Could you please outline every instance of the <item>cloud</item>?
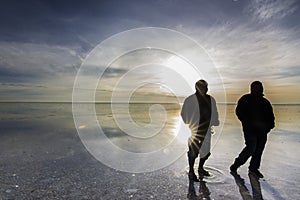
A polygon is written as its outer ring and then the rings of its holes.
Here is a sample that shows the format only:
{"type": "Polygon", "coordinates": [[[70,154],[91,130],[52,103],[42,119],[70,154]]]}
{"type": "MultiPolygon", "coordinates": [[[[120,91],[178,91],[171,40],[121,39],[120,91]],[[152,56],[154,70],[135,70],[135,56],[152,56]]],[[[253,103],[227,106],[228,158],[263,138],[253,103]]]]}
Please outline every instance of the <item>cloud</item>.
{"type": "MultiPolygon", "coordinates": [[[[1,88],[7,87],[7,94],[14,93],[14,97],[29,94],[38,99],[38,94],[43,98],[69,98],[77,70],[90,50],[102,41],[114,34],[133,28],[145,26],[156,26],[176,29],[190,36],[201,44],[211,56],[219,69],[224,81],[232,90],[243,87],[247,87],[250,80],[257,78],[264,80],[278,80],[283,86],[299,81],[300,45],[300,31],[298,22],[291,26],[285,24],[288,20],[297,18],[296,13],[299,3],[294,0],[287,0],[219,1],[191,1],[187,2],[179,0],[164,1],[160,0],[149,3],[145,1],[96,1],[89,1],[83,4],[77,1],[71,3],[62,1],[28,1],[24,2],[6,1],[0,11],[0,76],[2,84],[1,88]],[[38,88],[39,84],[48,88],[38,88]],[[236,83],[248,82],[244,85],[236,83]],[[280,25],[278,21],[285,22],[280,25]],[[26,87],[26,92],[21,92],[26,87]]],[[[110,89],[113,83],[135,63],[140,59],[145,62],[142,56],[135,54],[127,59],[123,58],[117,63],[106,70],[103,82],[103,89],[110,89]]],[[[87,77],[102,68],[101,61],[96,60],[96,69],[91,68],[87,77]]],[[[175,41],[171,41],[172,45],[183,46],[175,41]]],[[[154,54],[149,60],[159,57],[154,54]]],[[[166,42],[157,40],[161,43],[166,42]]]]}
{"type": "Polygon", "coordinates": [[[77,70],[81,62],[81,51],[79,47],[73,47],[73,48],[62,46],[42,44],[29,43],[9,42],[0,42],[0,76],[29,77],[36,77],[34,78],[52,76],[56,74],[74,74],[77,70]]]}
{"type": "Polygon", "coordinates": [[[0,85],[1,91],[1,96],[0,100],[4,101],[17,100],[30,100],[37,101],[42,100],[46,101],[69,100],[71,99],[72,89],[75,75],[81,63],[81,57],[84,55],[81,48],[77,46],[64,46],[44,44],[17,42],[6,42],[2,41],[0,44],[0,75],[1,81],[0,85]]]}
{"type": "MultiPolygon", "coordinates": [[[[23,86],[21,85],[0,85],[1,93],[0,101],[49,101],[47,102],[56,101],[71,101],[72,97],[72,85],[70,86],[68,82],[70,80],[65,80],[61,85],[55,84],[57,85],[51,85],[50,82],[43,81],[42,86],[27,84],[23,86]]],[[[56,82],[57,82],[61,83],[62,81],[56,79],[55,83],[56,82]]]]}
{"type": "Polygon", "coordinates": [[[297,66],[300,62],[300,57],[298,56],[300,52],[300,30],[294,29],[285,29],[272,25],[260,27],[260,28],[248,26],[248,23],[242,24],[227,23],[207,29],[204,27],[198,27],[191,30],[192,37],[196,39],[207,51],[211,56],[224,77],[237,80],[245,78],[251,78],[259,76],[264,77],[271,77],[275,74],[288,70],[290,66],[297,66]]]}
{"type": "Polygon", "coordinates": [[[233,20],[209,27],[201,26],[184,27],[181,31],[186,33],[199,42],[206,50],[212,58],[218,69],[223,79],[224,84],[227,91],[227,95],[228,101],[234,101],[243,93],[248,92],[249,84],[254,80],[261,80],[272,93],[274,99],[278,102],[299,102],[300,98],[299,94],[295,93],[296,88],[300,89],[298,84],[300,80],[299,66],[300,60],[299,53],[300,55],[300,29],[297,27],[289,28],[272,23],[264,24],[254,24],[250,18],[248,21],[233,20]],[[285,94],[282,98],[278,98],[283,91],[285,94]],[[290,90],[292,84],[294,90],[290,90]]]}
{"type": "Polygon", "coordinates": [[[297,10],[296,1],[294,0],[253,0],[247,8],[246,11],[252,13],[253,17],[259,21],[263,22],[272,19],[282,19],[289,15],[293,13],[297,10]]]}
{"type": "Polygon", "coordinates": [[[288,67],[283,71],[284,70],[277,72],[279,73],[275,73],[275,77],[276,76],[279,78],[284,78],[282,79],[287,78],[294,79],[295,77],[299,79],[297,80],[300,81],[300,67],[299,65],[297,66],[292,66],[288,67]]]}
{"type": "Polygon", "coordinates": [[[26,84],[14,83],[0,83],[0,87],[5,87],[5,88],[9,87],[16,88],[29,88],[33,87],[40,88],[47,88],[47,86],[41,85],[26,84]]]}

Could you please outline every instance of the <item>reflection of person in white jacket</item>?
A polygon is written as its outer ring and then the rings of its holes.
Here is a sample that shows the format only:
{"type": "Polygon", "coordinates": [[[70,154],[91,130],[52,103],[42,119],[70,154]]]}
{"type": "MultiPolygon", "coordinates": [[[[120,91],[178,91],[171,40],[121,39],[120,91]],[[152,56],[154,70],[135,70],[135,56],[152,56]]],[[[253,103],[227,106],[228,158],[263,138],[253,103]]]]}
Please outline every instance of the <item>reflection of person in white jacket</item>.
{"type": "Polygon", "coordinates": [[[210,155],[211,135],[211,127],[219,125],[218,114],[215,99],[207,94],[208,88],[208,83],[204,80],[198,80],[195,85],[196,93],[186,98],[181,111],[181,115],[184,123],[188,124],[192,134],[188,142],[189,152],[188,150],[189,172],[189,179],[195,181],[199,181],[197,177],[194,172],[194,166],[195,160],[198,156],[200,154],[199,168],[198,169],[199,177],[208,176],[211,174],[203,168],[205,162],[210,155]]]}

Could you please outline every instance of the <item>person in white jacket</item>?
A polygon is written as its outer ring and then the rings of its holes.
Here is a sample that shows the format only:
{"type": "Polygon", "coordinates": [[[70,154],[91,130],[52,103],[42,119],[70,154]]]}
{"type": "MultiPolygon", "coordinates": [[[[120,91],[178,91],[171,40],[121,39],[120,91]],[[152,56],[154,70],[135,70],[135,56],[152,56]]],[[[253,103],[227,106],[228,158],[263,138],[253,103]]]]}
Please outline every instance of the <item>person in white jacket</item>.
{"type": "Polygon", "coordinates": [[[195,159],[200,155],[198,172],[200,180],[204,176],[210,176],[209,172],[203,168],[205,162],[210,155],[211,135],[211,126],[218,126],[219,124],[218,114],[215,99],[211,96],[207,94],[208,88],[208,83],[204,80],[198,80],[195,85],[196,92],[185,99],[181,112],[181,116],[185,124],[188,124],[192,134],[188,141],[188,153],[189,171],[188,175],[190,180],[195,181],[199,181],[194,171],[194,167],[195,159]]]}

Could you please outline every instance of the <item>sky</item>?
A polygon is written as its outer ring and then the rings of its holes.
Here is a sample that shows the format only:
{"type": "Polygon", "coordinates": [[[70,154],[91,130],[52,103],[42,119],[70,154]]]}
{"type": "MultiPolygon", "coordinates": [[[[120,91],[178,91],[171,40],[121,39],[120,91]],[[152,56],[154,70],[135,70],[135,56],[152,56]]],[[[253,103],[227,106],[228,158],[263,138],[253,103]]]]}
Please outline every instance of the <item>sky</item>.
{"type": "MultiPolygon", "coordinates": [[[[265,89],[265,96],[273,103],[300,103],[300,22],[300,1],[294,0],[148,0],[73,1],[69,0],[36,0],[20,1],[12,0],[8,1],[2,0],[0,10],[0,101],[71,101],[74,82],[78,71],[90,53],[97,45],[116,34],[136,28],[151,27],[165,28],[178,31],[193,39],[203,47],[214,63],[222,79],[226,95],[226,102],[236,102],[240,96],[249,91],[249,85],[252,81],[259,80],[263,82],[265,89]]],[[[129,71],[127,66],[134,65],[135,59],[141,51],[118,60],[119,67],[111,66],[99,83],[96,96],[98,100],[108,101],[113,91],[113,83],[117,83],[118,79],[129,71]]],[[[163,99],[170,94],[167,88],[157,84],[148,84],[136,90],[135,98],[142,101],[150,98],[154,101],[163,99]]],[[[160,59],[161,65],[180,63],[176,66],[183,69],[187,67],[181,61],[171,56],[157,50],[148,57],[156,61],[160,59]]],[[[151,67],[147,70],[133,76],[132,82],[147,76],[156,77],[167,72],[161,71],[157,65],[156,68],[151,67]]],[[[211,89],[210,94],[218,96],[218,92],[211,89]]],[[[160,76],[159,82],[168,76],[160,76]]],[[[124,96],[127,91],[123,88],[124,96]]],[[[188,94],[179,94],[185,96],[188,94]]]]}

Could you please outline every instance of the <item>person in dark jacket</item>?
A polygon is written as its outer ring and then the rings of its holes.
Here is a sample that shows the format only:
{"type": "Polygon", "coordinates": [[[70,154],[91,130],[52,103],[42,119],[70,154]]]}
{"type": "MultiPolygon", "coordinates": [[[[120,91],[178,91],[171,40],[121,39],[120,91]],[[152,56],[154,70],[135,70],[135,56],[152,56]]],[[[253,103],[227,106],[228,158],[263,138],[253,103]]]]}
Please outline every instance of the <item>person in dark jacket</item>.
{"type": "Polygon", "coordinates": [[[242,165],[251,157],[249,168],[249,173],[253,173],[259,178],[263,178],[262,174],[259,170],[262,155],[267,139],[267,135],[270,131],[275,125],[274,121],[275,119],[272,107],[269,101],[264,97],[263,90],[263,84],[259,81],[255,81],[251,83],[251,93],[243,96],[239,99],[236,109],[236,114],[239,120],[241,121],[243,129],[245,141],[245,145],[246,145],[234,162],[230,167],[231,172],[236,173],[238,168],[242,165]]]}
{"type": "Polygon", "coordinates": [[[211,127],[219,125],[218,114],[215,99],[207,94],[208,88],[208,83],[204,80],[198,80],[195,85],[196,93],[186,98],[182,107],[181,114],[184,123],[188,124],[192,134],[188,141],[188,145],[189,149],[188,151],[189,171],[189,179],[193,181],[199,181],[194,171],[194,166],[195,160],[198,156],[200,154],[198,173],[200,178],[203,178],[203,176],[208,176],[210,175],[208,171],[203,168],[204,164],[210,155],[211,131],[211,127]]]}

